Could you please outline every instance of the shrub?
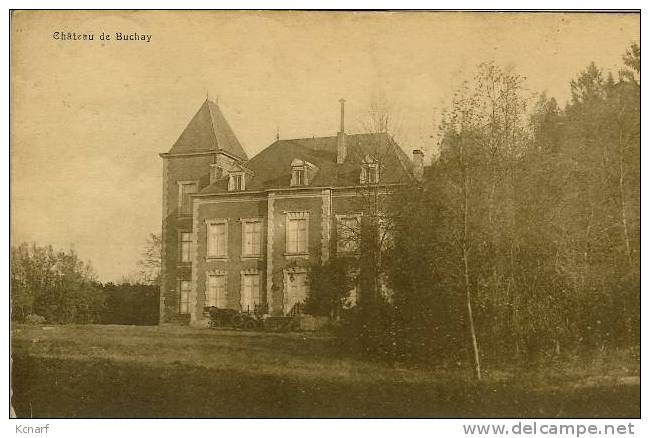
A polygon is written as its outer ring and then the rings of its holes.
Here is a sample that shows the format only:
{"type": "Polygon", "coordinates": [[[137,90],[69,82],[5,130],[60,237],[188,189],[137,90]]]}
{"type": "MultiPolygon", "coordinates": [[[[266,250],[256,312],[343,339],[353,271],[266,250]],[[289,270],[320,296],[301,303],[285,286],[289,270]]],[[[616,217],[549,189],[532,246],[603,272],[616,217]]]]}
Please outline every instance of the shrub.
{"type": "Polygon", "coordinates": [[[39,325],[45,323],[46,318],[42,316],[37,314],[28,314],[25,319],[25,323],[32,325],[39,325]]]}

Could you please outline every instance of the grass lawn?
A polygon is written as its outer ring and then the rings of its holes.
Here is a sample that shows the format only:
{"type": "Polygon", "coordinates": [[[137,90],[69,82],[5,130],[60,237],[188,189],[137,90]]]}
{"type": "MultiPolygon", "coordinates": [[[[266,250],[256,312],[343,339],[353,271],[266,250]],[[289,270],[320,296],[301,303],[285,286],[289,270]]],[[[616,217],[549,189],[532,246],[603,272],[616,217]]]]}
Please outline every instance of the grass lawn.
{"type": "Polygon", "coordinates": [[[19,417],[50,418],[104,417],[383,417],[640,417],[640,365],[638,356],[627,352],[603,353],[589,360],[574,360],[558,365],[523,371],[519,369],[487,370],[484,381],[474,382],[465,370],[424,370],[401,368],[352,359],[337,352],[336,341],[326,336],[309,333],[264,333],[214,330],[174,326],[146,327],[122,326],[14,326],[12,331],[14,407],[19,417]]]}

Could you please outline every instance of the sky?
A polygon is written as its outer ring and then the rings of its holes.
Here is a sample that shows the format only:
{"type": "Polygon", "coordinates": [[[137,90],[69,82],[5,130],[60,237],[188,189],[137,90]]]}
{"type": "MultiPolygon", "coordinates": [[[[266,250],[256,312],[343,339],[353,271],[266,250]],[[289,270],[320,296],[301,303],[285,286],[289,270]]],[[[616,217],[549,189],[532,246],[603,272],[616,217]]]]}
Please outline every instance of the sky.
{"type": "Polygon", "coordinates": [[[407,153],[418,147],[430,158],[436,149],[436,128],[442,110],[461,83],[472,78],[479,63],[493,61],[526,77],[527,93],[545,92],[564,104],[570,95],[569,82],[592,61],[607,71],[617,72],[622,66],[621,57],[632,42],[639,42],[640,16],[635,14],[549,13],[317,12],[29,11],[13,13],[11,28],[11,243],[34,242],[77,251],[81,258],[91,261],[100,281],[118,281],[135,273],[148,234],[161,229],[162,193],[162,160],[157,154],[168,151],[207,96],[215,100],[251,157],[273,142],[278,131],[281,139],[335,135],[339,124],[339,98],[346,98],[346,132],[361,132],[373,101],[389,102],[396,138],[407,153]],[[93,41],[64,41],[53,38],[55,31],[94,34],[93,41]],[[115,41],[115,33],[151,35],[150,41],[115,41]],[[101,33],[112,35],[110,41],[100,40],[101,33]]]}

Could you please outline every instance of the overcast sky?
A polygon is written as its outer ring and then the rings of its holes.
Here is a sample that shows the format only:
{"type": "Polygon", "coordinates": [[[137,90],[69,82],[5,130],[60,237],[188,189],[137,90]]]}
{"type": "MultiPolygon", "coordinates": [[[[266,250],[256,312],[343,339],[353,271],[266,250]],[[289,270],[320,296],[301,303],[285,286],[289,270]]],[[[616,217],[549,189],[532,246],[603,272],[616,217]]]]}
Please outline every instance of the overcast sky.
{"type": "Polygon", "coordinates": [[[346,97],[346,131],[358,132],[371,101],[382,95],[390,104],[399,122],[399,140],[404,149],[423,148],[429,157],[435,146],[434,125],[454,89],[472,76],[478,63],[492,60],[527,77],[526,85],[530,91],[545,91],[564,103],[569,95],[569,82],[591,61],[615,73],[621,66],[621,57],[630,43],[639,41],[639,16],[617,14],[395,13],[360,13],[112,12],[31,12],[14,14],[12,25],[11,200],[12,244],[28,240],[76,250],[83,258],[91,261],[101,281],[117,280],[135,271],[147,233],[160,231],[162,162],[157,153],[167,152],[209,93],[219,104],[238,137],[251,157],[273,141],[278,127],[282,138],[335,135],[338,128],[340,97],[346,97]],[[62,41],[51,38],[54,32],[94,33],[95,41],[62,41]],[[115,32],[151,34],[151,41],[114,41],[115,32]],[[111,42],[98,40],[102,32],[111,34],[111,42]]]}

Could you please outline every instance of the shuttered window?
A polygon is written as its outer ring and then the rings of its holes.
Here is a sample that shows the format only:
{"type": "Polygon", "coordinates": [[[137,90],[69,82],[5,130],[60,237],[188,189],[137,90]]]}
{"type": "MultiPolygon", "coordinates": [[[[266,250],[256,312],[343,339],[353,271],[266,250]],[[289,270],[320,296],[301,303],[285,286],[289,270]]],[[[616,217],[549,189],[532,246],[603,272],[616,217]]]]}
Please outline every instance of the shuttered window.
{"type": "Polygon", "coordinates": [[[188,232],[180,232],[180,262],[191,262],[192,235],[192,233],[188,232]]]}
{"type": "Polygon", "coordinates": [[[257,256],[261,255],[262,247],[262,222],[258,220],[249,220],[242,223],[243,228],[242,253],[245,256],[257,256]]]}
{"type": "Polygon", "coordinates": [[[287,223],[286,238],[287,252],[296,254],[307,253],[307,218],[303,217],[289,217],[287,223]]]}
{"type": "Polygon", "coordinates": [[[255,306],[260,304],[260,274],[243,274],[243,286],[241,296],[241,301],[242,311],[251,312],[255,311],[255,306]]]}
{"type": "Polygon", "coordinates": [[[198,186],[196,182],[180,182],[179,185],[179,210],[181,214],[192,214],[192,208],[190,195],[198,191],[198,186]]]}
{"type": "Polygon", "coordinates": [[[224,221],[220,222],[207,222],[207,257],[213,257],[223,258],[227,257],[227,223],[224,221]]]}
{"type": "Polygon", "coordinates": [[[210,307],[227,308],[226,291],[226,286],[225,275],[217,274],[209,274],[208,277],[206,306],[210,307]]]}
{"type": "Polygon", "coordinates": [[[179,280],[180,298],[180,313],[185,314],[189,313],[189,297],[191,290],[191,281],[187,280],[179,280]]]}

